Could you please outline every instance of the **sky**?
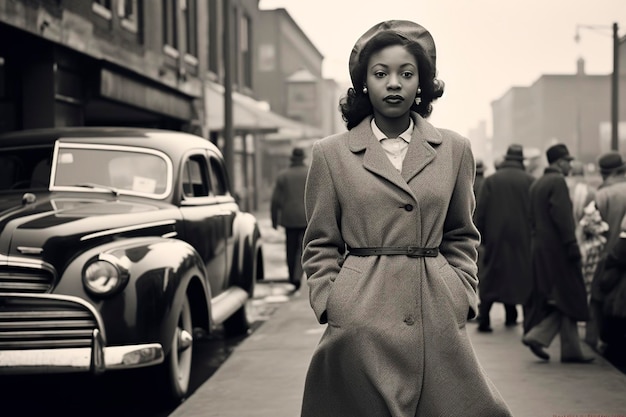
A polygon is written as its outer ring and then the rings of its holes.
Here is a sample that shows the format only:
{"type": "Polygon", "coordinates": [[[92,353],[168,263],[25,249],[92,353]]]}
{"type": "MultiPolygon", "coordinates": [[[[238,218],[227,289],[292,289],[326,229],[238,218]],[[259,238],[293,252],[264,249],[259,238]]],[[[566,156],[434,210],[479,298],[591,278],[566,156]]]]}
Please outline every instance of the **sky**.
{"type": "Polygon", "coordinates": [[[585,59],[586,74],[611,74],[613,66],[612,24],[618,23],[620,38],[626,35],[626,0],[378,0],[259,0],[260,9],[284,8],[317,48],[324,57],[323,76],[344,84],[349,82],[348,58],[355,41],[371,27],[383,20],[395,19],[412,20],[429,30],[436,43],[438,77],[445,82],[445,95],[434,103],[434,110],[430,119],[435,126],[449,128],[466,136],[483,121],[490,136],[492,123],[491,102],[500,98],[513,86],[531,86],[542,74],[575,74],[578,57],[585,59]],[[578,27],[579,41],[574,41],[578,27]]]}

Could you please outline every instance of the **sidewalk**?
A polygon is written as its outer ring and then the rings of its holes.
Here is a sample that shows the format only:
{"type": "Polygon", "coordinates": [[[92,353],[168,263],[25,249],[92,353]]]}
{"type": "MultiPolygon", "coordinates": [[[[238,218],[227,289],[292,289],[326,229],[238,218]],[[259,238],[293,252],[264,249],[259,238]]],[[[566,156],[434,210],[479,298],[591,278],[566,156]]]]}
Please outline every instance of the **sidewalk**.
{"type": "MultiPolygon", "coordinates": [[[[325,326],[318,325],[309,304],[306,284],[300,293],[281,304],[271,318],[239,345],[219,370],[169,417],[299,417],[305,375],[311,356],[325,326]]],[[[548,363],[540,361],[520,342],[522,334],[521,326],[510,328],[504,327],[504,308],[497,303],[492,310],[492,325],[494,332],[490,334],[477,333],[475,323],[468,323],[467,329],[481,363],[507,402],[515,417],[626,417],[626,377],[600,356],[591,364],[560,364],[558,338],[548,350],[552,358],[548,363]]],[[[274,240],[271,257],[280,257],[279,242],[274,240]]],[[[271,242],[278,232],[270,228],[266,235],[271,242]]],[[[260,213],[259,217],[265,232],[269,221],[260,213]]]]}

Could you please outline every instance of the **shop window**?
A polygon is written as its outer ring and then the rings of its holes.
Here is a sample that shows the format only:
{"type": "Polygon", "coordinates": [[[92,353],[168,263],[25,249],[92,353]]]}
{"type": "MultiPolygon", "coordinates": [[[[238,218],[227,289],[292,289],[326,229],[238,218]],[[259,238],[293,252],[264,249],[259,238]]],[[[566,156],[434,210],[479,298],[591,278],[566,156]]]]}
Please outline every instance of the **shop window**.
{"type": "Polygon", "coordinates": [[[209,59],[208,65],[208,69],[215,74],[219,74],[219,50],[220,52],[219,43],[219,30],[218,23],[220,20],[218,14],[218,0],[209,0],[209,8],[208,6],[209,14],[208,18],[209,26],[209,51],[208,55],[209,59]]]}

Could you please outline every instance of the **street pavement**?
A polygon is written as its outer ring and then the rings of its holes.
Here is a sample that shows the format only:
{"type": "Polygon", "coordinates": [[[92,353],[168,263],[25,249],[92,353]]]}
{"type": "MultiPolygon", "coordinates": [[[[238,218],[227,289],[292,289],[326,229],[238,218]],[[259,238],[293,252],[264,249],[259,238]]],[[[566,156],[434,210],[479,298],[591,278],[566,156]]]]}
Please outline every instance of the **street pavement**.
{"type": "MultiPolygon", "coordinates": [[[[258,285],[252,305],[276,308],[270,318],[238,346],[216,373],[193,393],[170,417],[299,417],[306,370],[314,349],[325,327],[318,324],[309,305],[306,284],[297,294],[290,294],[291,286],[286,283],[287,273],[284,258],[284,238],[282,229],[272,230],[268,214],[264,211],[256,213],[262,227],[266,276],[266,282],[258,285]]],[[[467,330],[481,364],[500,392],[516,417],[626,417],[626,376],[599,355],[592,364],[562,364],[559,360],[559,338],[547,350],[553,358],[548,363],[538,359],[521,343],[522,327],[504,327],[504,306],[495,304],[491,313],[493,333],[479,333],[474,322],[467,323],[467,330]]],[[[588,346],[584,345],[587,354],[595,354],[588,346]]]]}

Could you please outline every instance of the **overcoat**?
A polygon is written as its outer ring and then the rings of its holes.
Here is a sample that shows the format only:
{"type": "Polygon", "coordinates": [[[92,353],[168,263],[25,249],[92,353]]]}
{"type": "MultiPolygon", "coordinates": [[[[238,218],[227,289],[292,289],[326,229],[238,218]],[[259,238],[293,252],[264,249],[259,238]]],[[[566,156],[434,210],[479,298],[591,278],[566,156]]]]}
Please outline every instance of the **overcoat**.
{"type": "Polygon", "coordinates": [[[287,228],[306,228],[306,219],[304,205],[304,191],[308,168],[303,162],[298,161],[294,161],[289,167],[283,170],[278,174],[272,195],[270,207],[272,223],[274,225],[280,225],[287,228]]]}
{"type": "Polygon", "coordinates": [[[532,300],[529,317],[524,324],[526,332],[546,317],[553,305],[563,313],[577,321],[587,321],[589,316],[586,290],[580,265],[568,258],[568,247],[576,243],[575,228],[572,204],[564,177],[559,170],[548,167],[542,176],[533,183],[530,189],[532,236],[532,263],[533,281],[532,300]]]}
{"type": "Polygon", "coordinates": [[[465,328],[468,312],[473,316],[477,306],[476,248],[480,237],[472,221],[475,203],[472,186],[475,168],[469,141],[453,132],[437,129],[417,114],[412,114],[415,126],[401,172],[394,168],[370,128],[371,116],[349,131],[323,139],[314,145],[305,195],[308,224],[305,234],[303,265],[307,275],[311,305],[319,322],[328,324],[313,356],[306,379],[302,411],[302,417],[370,417],[459,416],[488,417],[509,416],[510,412],[478,362],[465,328]],[[345,245],[353,248],[404,246],[439,247],[441,253],[436,257],[419,258],[402,255],[361,257],[344,254],[345,245]]]}
{"type": "Polygon", "coordinates": [[[498,171],[487,177],[484,181],[481,192],[478,196],[475,216],[476,224],[480,233],[483,247],[479,261],[479,293],[482,300],[512,304],[526,304],[533,284],[530,263],[531,255],[530,196],[529,189],[535,178],[524,170],[523,164],[519,161],[505,160],[498,171]]]}

